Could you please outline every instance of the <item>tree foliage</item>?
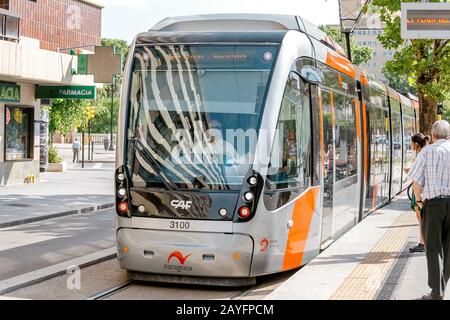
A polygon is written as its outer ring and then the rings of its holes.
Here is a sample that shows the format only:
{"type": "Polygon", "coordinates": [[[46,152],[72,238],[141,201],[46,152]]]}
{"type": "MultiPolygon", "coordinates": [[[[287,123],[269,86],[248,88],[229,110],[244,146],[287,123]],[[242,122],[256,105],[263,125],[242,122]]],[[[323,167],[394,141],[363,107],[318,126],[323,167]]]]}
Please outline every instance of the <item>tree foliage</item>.
{"type": "Polygon", "coordinates": [[[90,102],[89,100],[81,100],[59,99],[54,99],[52,105],[50,108],[49,118],[49,132],[52,133],[58,132],[62,134],[66,134],[70,132],[74,129],[85,125],[86,119],[86,108],[89,106],[90,102]]]}
{"type": "MultiPolygon", "coordinates": [[[[359,65],[363,63],[366,63],[371,60],[373,53],[373,49],[367,46],[358,46],[353,38],[351,38],[351,49],[352,59],[354,64],[359,65]]],[[[323,31],[335,41],[344,49],[347,54],[347,48],[345,36],[341,31],[340,27],[330,26],[320,26],[319,28],[323,31]]]]}
{"type": "Polygon", "coordinates": [[[401,74],[391,72],[385,68],[383,68],[382,72],[386,78],[388,85],[397,91],[403,94],[411,93],[412,94],[417,95],[417,89],[414,78],[401,74]]]}
{"type": "MultiPolygon", "coordinates": [[[[98,133],[110,133],[111,129],[111,92],[105,89],[98,89],[97,99],[93,101],[93,105],[95,109],[95,116],[92,121],[93,129],[92,127],[93,132],[98,133]]],[[[114,96],[113,119],[113,132],[117,132],[117,122],[119,107],[119,90],[115,90],[114,96]]],[[[109,85],[109,90],[111,87],[109,85]]]]}
{"type": "Polygon", "coordinates": [[[448,93],[446,99],[444,103],[444,112],[443,119],[444,119],[450,122],[450,93],[448,93]]]}
{"type": "Polygon", "coordinates": [[[126,41],[125,40],[115,39],[103,38],[101,41],[101,45],[104,46],[115,46],[116,48],[116,53],[119,54],[119,53],[122,54],[124,61],[125,61],[128,55],[129,49],[129,47],[126,41]]]}
{"type": "MultiPolygon", "coordinates": [[[[372,0],[371,10],[379,14],[382,22],[386,24],[385,33],[377,36],[384,48],[397,50],[392,61],[387,62],[385,68],[387,74],[396,74],[403,77],[408,80],[409,85],[416,86],[421,105],[420,120],[420,131],[430,134],[432,123],[436,120],[436,107],[438,101],[444,101],[445,97],[450,92],[450,49],[449,40],[405,40],[401,38],[401,19],[399,15],[401,8],[401,2],[420,2],[420,0],[372,0]]],[[[441,1],[435,0],[430,0],[430,2],[446,2],[446,0],[441,1]]]]}

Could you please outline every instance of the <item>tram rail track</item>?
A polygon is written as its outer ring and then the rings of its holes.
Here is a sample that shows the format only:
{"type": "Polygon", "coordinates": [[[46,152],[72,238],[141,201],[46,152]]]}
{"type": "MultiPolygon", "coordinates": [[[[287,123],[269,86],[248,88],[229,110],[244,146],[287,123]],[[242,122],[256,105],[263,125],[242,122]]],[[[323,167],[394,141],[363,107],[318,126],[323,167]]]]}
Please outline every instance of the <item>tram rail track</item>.
{"type": "Polygon", "coordinates": [[[135,284],[135,280],[130,280],[123,283],[113,287],[97,293],[87,298],[86,300],[101,300],[103,299],[111,296],[118,293],[131,287],[135,284]]]}

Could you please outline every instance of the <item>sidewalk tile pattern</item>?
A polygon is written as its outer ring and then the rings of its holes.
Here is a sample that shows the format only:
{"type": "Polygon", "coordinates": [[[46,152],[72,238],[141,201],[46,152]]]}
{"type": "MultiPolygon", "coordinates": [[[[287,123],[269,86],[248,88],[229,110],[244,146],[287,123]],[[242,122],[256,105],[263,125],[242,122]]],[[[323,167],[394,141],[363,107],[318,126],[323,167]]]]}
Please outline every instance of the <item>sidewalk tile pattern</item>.
{"type": "Polygon", "coordinates": [[[405,212],[399,217],[366,257],[351,273],[331,297],[332,300],[373,300],[377,298],[378,292],[397,259],[401,253],[408,239],[410,234],[416,225],[415,215],[411,212],[405,212]]]}

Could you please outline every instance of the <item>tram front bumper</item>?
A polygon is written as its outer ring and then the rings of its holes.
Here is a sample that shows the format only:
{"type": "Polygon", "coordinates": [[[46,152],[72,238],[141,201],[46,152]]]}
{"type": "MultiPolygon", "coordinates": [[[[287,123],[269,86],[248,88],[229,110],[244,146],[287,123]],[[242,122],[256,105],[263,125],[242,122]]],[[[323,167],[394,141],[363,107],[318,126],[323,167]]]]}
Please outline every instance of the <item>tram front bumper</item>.
{"type": "Polygon", "coordinates": [[[131,271],[147,273],[186,276],[236,278],[249,277],[254,244],[252,239],[249,235],[237,234],[211,233],[167,231],[122,228],[118,230],[117,236],[118,244],[118,258],[121,268],[131,271]]]}

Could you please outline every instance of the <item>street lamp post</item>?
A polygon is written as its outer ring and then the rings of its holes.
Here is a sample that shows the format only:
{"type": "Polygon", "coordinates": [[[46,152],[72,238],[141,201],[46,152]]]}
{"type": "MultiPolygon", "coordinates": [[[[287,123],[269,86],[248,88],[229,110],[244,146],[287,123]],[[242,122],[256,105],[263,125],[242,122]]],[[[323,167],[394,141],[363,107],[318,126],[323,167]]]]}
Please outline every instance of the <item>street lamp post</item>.
{"type": "Polygon", "coordinates": [[[347,50],[348,60],[350,60],[350,62],[354,62],[352,61],[351,44],[351,31],[344,31],[345,36],[346,40],[346,44],[347,50]]]}

